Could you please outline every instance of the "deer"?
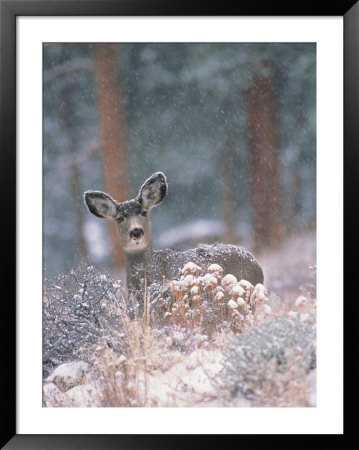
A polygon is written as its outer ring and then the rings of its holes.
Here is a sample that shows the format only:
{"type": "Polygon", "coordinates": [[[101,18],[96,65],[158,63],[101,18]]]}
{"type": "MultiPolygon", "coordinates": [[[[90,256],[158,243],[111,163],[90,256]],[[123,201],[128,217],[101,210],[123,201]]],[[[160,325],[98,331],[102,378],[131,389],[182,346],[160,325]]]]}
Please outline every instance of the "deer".
{"type": "MultiPolygon", "coordinates": [[[[154,172],[142,185],[137,196],[129,201],[118,202],[105,192],[91,190],[84,192],[84,201],[89,211],[99,218],[112,220],[116,222],[119,234],[119,240],[125,256],[126,281],[128,294],[134,294],[142,291],[145,279],[147,287],[155,282],[160,283],[164,280],[172,280],[179,276],[181,270],[185,264],[191,262],[205,269],[212,264],[217,264],[223,268],[223,275],[230,274],[236,276],[238,280],[247,280],[254,286],[259,283],[263,283],[263,273],[262,269],[252,254],[244,248],[236,245],[219,243],[210,245],[200,244],[197,248],[181,251],[169,249],[154,250],[152,246],[151,227],[149,216],[152,209],[162,203],[168,192],[168,185],[166,175],[161,172],[154,172]]],[[[136,296],[142,304],[141,296],[136,296]]]]}

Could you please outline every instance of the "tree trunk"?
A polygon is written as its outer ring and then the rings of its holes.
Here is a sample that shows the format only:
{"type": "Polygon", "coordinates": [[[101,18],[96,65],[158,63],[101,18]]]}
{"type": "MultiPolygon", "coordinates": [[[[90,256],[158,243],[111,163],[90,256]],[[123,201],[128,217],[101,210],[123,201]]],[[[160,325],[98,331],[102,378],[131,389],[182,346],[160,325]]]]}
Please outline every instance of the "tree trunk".
{"type": "MultiPolygon", "coordinates": [[[[115,44],[94,44],[95,66],[95,76],[99,109],[99,114],[101,134],[102,154],[104,177],[106,191],[118,201],[125,201],[129,199],[128,164],[128,146],[124,114],[122,106],[122,98],[119,80],[118,59],[115,44]]],[[[124,267],[125,260],[123,252],[119,242],[117,228],[115,223],[109,221],[109,229],[113,264],[118,269],[124,267]]]]}
{"type": "Polygon", "coordinates": [[[246,94],[246,118],[248,133],[251,164],[251,171],[250,175],[253,211],[253,222],[255,249],[276,245],[281,240],[283,233],[281,214],[282,194],[280,181],[279,140],[278,126],[276,119],[275,95],[271,78],[260,75],[256,75],[249,90],[246,94]]]}
{"type": "Polygon", "coordinates": [[[69,175],[71,198],[71,209],[74,220],[75,236],[75,244],[81,256],[84,257],[87,253],[86,242],[83,234],[82,195],[80,184],[80,176],[76,161],[77,151],[77,145],[72,122],[74,115],[74,110],[69,89],[68,87],[63,87],[61,94],[63,101],[59,110],[68,144],[68,150],[71,160],[69,168],[69,175]]]}

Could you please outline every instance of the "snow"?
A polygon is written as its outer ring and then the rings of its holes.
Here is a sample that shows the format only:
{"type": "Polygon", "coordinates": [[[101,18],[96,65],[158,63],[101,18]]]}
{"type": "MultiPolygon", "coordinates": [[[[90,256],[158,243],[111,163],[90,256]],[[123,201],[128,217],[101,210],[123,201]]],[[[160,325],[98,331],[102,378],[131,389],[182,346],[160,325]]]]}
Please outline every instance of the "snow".
{"type": "MultiPolygon", "coordinates": [[[[224,355],[226,349],[228,333],[221,335],[221,345],[215,345],[210,336],[203,335],[190,329],[188,333],[181,327],[162,329],[155,341],[160,347],[151,346],[150,353],[142,356],[138,360],[132,358],[131,353],[126,355],[115,353],[116,364],[135,365],[135,372],[130,375],[134,389],[139,391],[139,396],[145,404],[134,400],[133,406],[253,406],[250,401],[243,399],[242,394],[234,395],[228,392],[228,385],[222,385],[221,370],[225,364],[224,355]]],[[[101,383],[95,386],[90,372],[94,369],[78,360],[58,367],[44,382],[44,406],[103,406],[101,383]]],[[[219,280],[213,275],[219,271],[214,263],[213,272],[200,277],[203,286],[206,280],[213,283],[219,291],[214,294],[221,298],[227,293],[238,294],[228,301],[231,316],[241,323],[248,322],[248,331],[257,329],[257,318],[243,310],[250,299],[258,308],[257,312],[261,315],[261,320],[272,322],[277,316],[272,311],[272,296],[267,297],[267,287],[259,283],[255,286],[242,279],[238,283],[236,277],[229,275],[224,276],[224,287],[219,286],[219,280]]],[[[284,314],[294,322],[311,325],[315,319],[315,308],[309,309],[313,299],[307,295],[299,295],[298,287],[292,298],[292,308],[288,308],[284,314]]],[[[182,279],[172,282],[176,288],[190,290],[192,298],[202,293],[203,287],[193,282],[197,279],[193,274],[199,272],[199,268],[194,262],[188,262],[183,271],[182,279]]],[[[292,256],[291,250],[302,241],[296,237],[277,250],[277,254],[272,253],[271,258],[277,261],[278,267],[270,266],[270,270],[283,269],[281,264],[292,256]]],[[[315,405],[315,383],[310,382],[315,375],[311,375],[308,385],[308,405],[315,405]]],[[[123,372],[116,367],[112,367],[117,389],[123,389],[123,372]]],[[[98,353],[98,363],[104,364],[107,346],[97,345],[93,351],[98,353]]],[[[299,274],[303,270],[296,260],[295,268],[299,274]]],[[[304,260],[308,272],[309,268],[308,261],[313,259],[309,257],[304,260]]],[[[309,249],[314,242],[306,243],[309,249]]],[[[112,380],[106,372],[105,378],[112,380]]],[[[106,362],[106,370],[111,366],[106,362]]],[[[98,279],[107,281],[99,275],[98,279]]],[[[303,382],[307,381],[304,373],[303,382]]]]}
{"type": "Polygon", "coordinates": [[[174,365],[168,370],[164,372],[159,372],[147,376],[146,384],[148,405],[157,405],[163,407],[208,406],[223,406],[223,399],[217,399],[218,394],[216,385],[214,381],[223,367],[221,363],[222,355],[220,351],[212,351],[196,350],[180,362],[174,365]]]}
{"type": "Polygon", "coordinates": [[[66,398],[72,406],[77,407],[101,407],[101,399],[99,398],[99,394],[94,384],[82,384],[84,385],[79,385],[72,388],[66,392],[66,398]]]}
{"type": "Polygon", "coordinates": [[[108,237],[100,223],[95,219],[89,218],[84,224],[84,233],[86,240],[88,243],[88,248],[89,254],[92,260],[97,262],[108,255],[109,251],[108,241],[108,237]]]}
{"type": "Polygon", "coordinates": [[[191,240],[201,242],[205,237],[206,239],[210,236],[217,238],[223,234],[225,230],[224,224],[222,222],[214,220],[201,220],[194,221],[177,227],[174,227],[167,231],[162,232],[160,237],[156,240],[156,244],[159,248],[174,247],[188,240],[189,236],[191,240]]]}
{"type": "Polygon", "coordinates": [[[82,361],[75,361],[73,362],[65,363],[57,367],[54,371],[45,381],[54,383],[65,391],[78,384],[81,382],[89,368],[88,364],[82,361]]]}
{"type": "Polygon", "coordinates": [[[236,283],[237,281],[236,277],[231,274],[227,274],[222,280],[222,285],[223,287],[227,287],[236,283]]]}
{"type": "Polygon", "coordinates": [[[229,300],[228,305],[230,308],[235,309],[238,307],[237,301],[236,303],[234,300],[229,300]]]}
{"type": "Polygon", "coordinates": [[[298,307],[303,306],[307,302],[307,298],[303,296],[299,296],[296,300],[295,304],[297,308],[298,307]]]}

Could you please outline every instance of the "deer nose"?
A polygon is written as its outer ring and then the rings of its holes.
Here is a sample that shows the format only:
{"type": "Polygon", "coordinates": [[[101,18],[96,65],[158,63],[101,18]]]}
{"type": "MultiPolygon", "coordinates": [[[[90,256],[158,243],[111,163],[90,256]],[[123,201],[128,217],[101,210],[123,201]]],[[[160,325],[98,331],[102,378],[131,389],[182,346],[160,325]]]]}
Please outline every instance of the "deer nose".
{"type": "Polygon", "coordinates": [[[142,229],[137,228],[133,229],[130,233],[130,237],[134,239],[139,239],[144,233],[144,231],[142,229]]]}

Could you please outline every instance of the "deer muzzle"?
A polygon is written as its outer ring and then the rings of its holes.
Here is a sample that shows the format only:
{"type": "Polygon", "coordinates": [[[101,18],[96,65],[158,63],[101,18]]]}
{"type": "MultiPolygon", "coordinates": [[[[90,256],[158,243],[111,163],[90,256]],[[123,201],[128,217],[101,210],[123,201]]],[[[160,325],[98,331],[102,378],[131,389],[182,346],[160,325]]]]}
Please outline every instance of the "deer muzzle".
{"type": "Polygon", "coordinates": [[[139,228],[134,228],[136,229],[131,230],[130,234],[130,238],[134,240],[138,240],[139,239],[144,235],[144,231],[143,230],[139,228]]]}

